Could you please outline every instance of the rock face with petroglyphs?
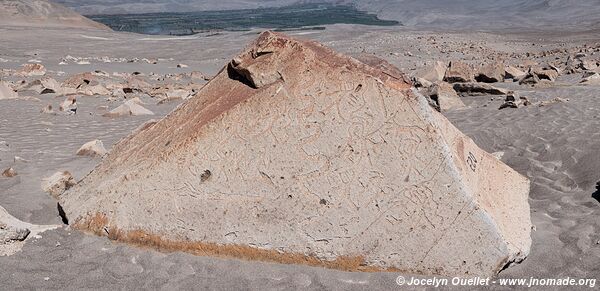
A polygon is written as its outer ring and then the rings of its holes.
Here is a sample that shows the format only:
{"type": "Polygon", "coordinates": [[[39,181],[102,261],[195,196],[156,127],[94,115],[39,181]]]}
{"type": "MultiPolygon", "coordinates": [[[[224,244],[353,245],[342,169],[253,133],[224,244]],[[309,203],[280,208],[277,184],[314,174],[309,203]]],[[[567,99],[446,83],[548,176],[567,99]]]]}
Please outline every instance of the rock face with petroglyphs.
{"type": "Polygon", "coordinates": [[[298,41],[276,33],[265,32],[194,96],[162,120],[145,126],[116,144],[97,168],[79,183],[58,197],[66,219],[75,227],[118,240],[170,250],[181,250],[199,254],[317,265],[348,270],[399,270],[416,273],[454,275],[493,275],[509,264],[524,259],[529,252],[531,223],[528,200],[529,181],[475,144],[432,108],[403,75],[391,70],[373,67],[334,52],[314,42],[298,41]]]}

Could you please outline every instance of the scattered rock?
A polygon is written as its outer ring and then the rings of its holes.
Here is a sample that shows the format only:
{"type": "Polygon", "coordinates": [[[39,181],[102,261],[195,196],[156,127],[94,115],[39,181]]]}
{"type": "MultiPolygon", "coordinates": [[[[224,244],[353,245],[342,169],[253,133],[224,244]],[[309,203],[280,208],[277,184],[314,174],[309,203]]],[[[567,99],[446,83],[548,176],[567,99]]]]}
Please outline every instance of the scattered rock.
{"type": "Polygon", "coordinates": [[[518,108],[522,105],[527,106],[531,105],[531,103],[527,97],[521,96],[516,92],[512,91],[509,91],[506,96],[504,103],[501,105],[499,109],[512,108],[518,108]]]}
{"type": "Polygon", "coordinates": [[[62,193],[77,184],[74,178],[68,170],[63,172],[56,172],[51,176],[43,179],[41,187],[44,192],[48,193],[55,198],[58,198],[62,193]]]}
{"type": "Polygon", "coordinates": [[[107,154],[107,150],[104,147],[102,141],[98,140],[94,140],[87,143],[80,147],[76,154],[80,156],[90,156],[94,157],[99,156],[101,157],[107,154]]]}
{"type": "Polygon", "coordinates": [[[557,97],[550,100],[540,102],[538,105],[540,107],[546,106],[559,103],[564,103],[569,101],[569,99],[565,99],[560,97],[557,97]]]}
{"type": "Polygon", "coordinates": [[[433,83],[428,80],[423,78],[416,77],[412,79],[413,83],[413,85],[417,88],[429,88],[433,86],[433,83]]]}
{"type": "Polygon", "coordinates": [[[480,67],[476,74],[475,79],[478,82],[489,83],[493,83],[500,82],[504,81],[505,75],[505,71],[504,64],[500,62],[494,62],[480,67]]]}
{"type": "Polygon", "coordinates": [[[519,82],[520,85],[535,85],[539,83],[540,83],[540,79],[537,74],[534,73],[532,69],[530,69],[526,74],[519,82]]]}
{"type": "Polygon", "coordinates": [[[448,67],[448,63],[445,63],[440,61],[436,61],[433,65],[427,66],[423,68],[422,68],[420,72],[415,75],[430,82],[432,82],[443,81],[444,79],[445,74],[448,67]]]}
{"type": "Polygon", "coordinates": [[[54,79],[50,77],[44,77],[44,78],[37,80],[31,82],[22,87],[19,91],[22,90],[26,91],[27,90],[33,91],[39,94],[48,94],[57,93],[60,89],[60,84],[54,79]]]}
{"type": "Polygon", "coordinates": [[[69,96],[60,104],[59,109],[61,111],[68,111],[76,102],[76,96],[69,96]]]}
{"type": "Polygon", "coordinates": [[[445,82],[437,82],[430,87],[426,90],[424,90],[424,94],[434,103],[433,107],[437,110],[441,112],[445,112],[452,109],[457,109],[466,107],[454,89],[452,85],[445,82]]]}
{"type": "Polygon", "coordinates": [[[22,65],[22,68],[16,72],[16,75],[24,77],[33,76],[42,76],[46,74],[46,68],[41,64],[33,63],[35,64],[26,64],[22,65]]]}
{"type": "Polygon", "coordinates": [[[146,115],[153,115],[155,114],[151,111],[138,104],[139,99],[136,100],[131,100],[127,101],[123,104],[116,108],[108,112],[103,114],[102,116],[109,117],[133,116],[146,115]]]}
{"type": "Polygon", "coordinates": [[[600,74],[594,72],[594,73],[588,75],[584,74],[584,78],[583,79],[580,83],[582,84],[589,85],[600,85],[600,74]]]}
{"type": "Polygon", "coordinates": [[[53,106],[50,104],[47,105],[40,110],[41,113],[50,114],[54,114],[55,112],[53,110],[53,106]]]}
{"type": "Polygon", "coordinates": [[[518,81],[520,80],[528,74],[512,66],[507,66],[505,69],[505,78],[511,79],[514,81],[518,81]]]}
{"type": "Polygon", "coordinates": [[[540,80],[547,80],[551,82],[553,82],[557,79],[559,75],[557,71],[556,70],[548,69],[543,69],[541,70],[534,70],[534,74],[536,74],[540,80]]]}
{"type": "Polygon", "coordinates": [[[473,70],[471,66],[465,63],[458,61],[452,61],[449,66],[445,73],[444,81],[451,83],[464,82],[474,82],[473,75],[473,70]]]}
{"type": "Polygon", "coordinates": [[[27,229],[19,228],[15,228],[4,225],[5,226],[0,226],[0,245],[5,244],[12,241],[24,241],[30,233],[31,232],[27,229]]]}
{"type": "Polygon", "coordinates": [[[10,99],[14,99],[18,98],[18,93],[13,90],[9,85],[8,83],[4,81],[0,81],[0,100],[10,99]]]}

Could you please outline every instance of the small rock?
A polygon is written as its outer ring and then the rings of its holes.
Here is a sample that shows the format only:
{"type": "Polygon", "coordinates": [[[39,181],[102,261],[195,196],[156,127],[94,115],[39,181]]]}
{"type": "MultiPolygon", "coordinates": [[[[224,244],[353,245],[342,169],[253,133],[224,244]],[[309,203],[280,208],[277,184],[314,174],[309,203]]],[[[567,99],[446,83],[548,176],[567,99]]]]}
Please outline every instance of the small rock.
{"type": "Polygon", "coordinates": [[[52,105],[48,104],[47,106],[43,107],[40,111],[41,113],[50,114],[54,114],[53,108],[52,105]]]}
{"type": "Polygon", "coordinates": [[[541,107],[546,106],[558,103],[564,103],[569,101],[569,99],[565,99],[560,97],[557,97],[547,101],[543,101],[538,104],[540,108],[541,107]]]}
{"type": "Polygon", "coordinates": [[[181,63],[177,65],[177,68],[188,68],[188,65],[184,64],[181,64],[181,63]]]}
{"type": "Polygon", "coordinates": [[[4,228],[0,228],[0,244],[5,243],[7,243],[13,241],[23,241],[29,236],[30,232],[30,230],[25,228],[19,228],[7,226],[2,227],[4,228]]]}
{"type": "Polygon", "coordinates": [[[510,108],[518,108],[520,103],[511,101],[506,101],[499,107],[500,111],[501,109],[510,108]]]}
{"type": "Polygon", "coordinates": [[[5,177],[13,177],[17,176],[17,172],[11,167],[7,169],[6,169],[2,172],[2,176],[5,177]]]}

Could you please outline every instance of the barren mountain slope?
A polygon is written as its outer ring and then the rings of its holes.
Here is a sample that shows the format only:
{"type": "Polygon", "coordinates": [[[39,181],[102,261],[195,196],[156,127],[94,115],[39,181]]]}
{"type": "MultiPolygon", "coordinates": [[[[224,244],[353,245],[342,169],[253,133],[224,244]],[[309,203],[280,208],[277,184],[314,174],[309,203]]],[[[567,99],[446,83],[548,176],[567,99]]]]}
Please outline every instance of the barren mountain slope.
{"type": "Polygon", "coordinates": [[[0,25],[33,26],[42,26],[47,27],[51,26],[70,27],[94,28],[101,29],[109,29],[108,27],[84,17],[64,6],[43,0],[0,0],[0,25]]]}

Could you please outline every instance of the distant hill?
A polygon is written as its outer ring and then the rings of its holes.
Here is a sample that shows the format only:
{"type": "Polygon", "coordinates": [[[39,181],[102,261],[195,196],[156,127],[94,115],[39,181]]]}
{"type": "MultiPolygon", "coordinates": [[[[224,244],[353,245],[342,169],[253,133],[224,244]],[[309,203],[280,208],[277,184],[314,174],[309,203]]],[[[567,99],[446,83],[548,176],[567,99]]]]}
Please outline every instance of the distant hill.
{"type": "Polygon", "coordinates": [[[422,26],[448,28],[498,29],[513,28],[586,30],[600,27],[600,0],[353,0],[357,8],[377,13],[381,17],[387,19],[398,20],[409,26],[422,26]]]}
{"type": "Polygon", "coordinates": [[[110,30],[107,26],[93,21],[81,15],[62,5],[43,0],[0,0],[0,26],[4,25],[23,26],[65,27],[92,28],[110,30]]]}
{"type": "Polygon", "coordinates": [[[179,12],[207,10],[222,10],[282,6],[299,3],[316,2],[322,2],[341,4],[352,4],[363,10],[376,13],[382,18],[399,21],[408,26],[419,26],[439,28],[474,29],[495,29],[518,28],[545,29],[566,29],[583,30],[600,27],[600,0],[192,0],[186,1],[172,0],[55,0],[73,8],[84,15],[93,14],[140,13],[151,12],[179,12]]]}

